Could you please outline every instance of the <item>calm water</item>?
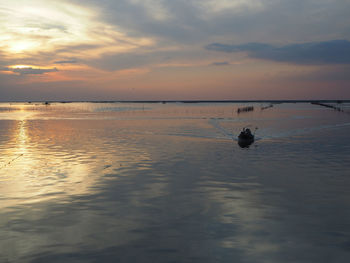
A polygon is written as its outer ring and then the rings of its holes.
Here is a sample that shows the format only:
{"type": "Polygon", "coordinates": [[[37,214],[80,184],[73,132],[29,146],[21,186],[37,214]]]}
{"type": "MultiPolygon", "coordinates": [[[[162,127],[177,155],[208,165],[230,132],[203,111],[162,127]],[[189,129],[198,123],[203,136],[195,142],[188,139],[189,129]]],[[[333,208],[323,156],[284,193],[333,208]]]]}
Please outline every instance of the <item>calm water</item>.
{"type": "Polygon", "coordinates": [[[50,105],[19,103],[0,103],[0,262],[250,262],[346,262],[350,261],[350,104],[340,104],[344,112],[309,104],[275,104],[272,108],[260,109],[268,104],[220,104],[74,103],[54,103],[50,105]],[[244,125],[256,130],[256,141],[248,148],[240,148],[235,139],[244,125]],[[252,105],[256,108],[253,112],[237,114],[237,108],[252,105]]]}

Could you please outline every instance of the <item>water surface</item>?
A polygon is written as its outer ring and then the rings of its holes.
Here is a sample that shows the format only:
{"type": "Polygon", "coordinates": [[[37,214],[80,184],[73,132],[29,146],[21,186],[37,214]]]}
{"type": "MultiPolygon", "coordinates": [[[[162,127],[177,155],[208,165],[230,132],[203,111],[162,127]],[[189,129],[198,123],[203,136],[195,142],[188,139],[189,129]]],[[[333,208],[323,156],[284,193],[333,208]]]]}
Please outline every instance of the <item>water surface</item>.
{"type": "Polygon", "coordinates": [[[349,172],[350,154],[350,104],[341,104],[343,112],[305,103],[283,103],[264,109],[268,104],[208,103],[53,103],[46,105],[39,103],[0,103],[0,262],[277,262],[350,262],[350,176],[349,172]],[[242,127],[256,128],[256,141],[248,148],[239,148],[236,138],[242,127]],[[254,105],[254,111],[237,114],[237,108],[254,105]]]}

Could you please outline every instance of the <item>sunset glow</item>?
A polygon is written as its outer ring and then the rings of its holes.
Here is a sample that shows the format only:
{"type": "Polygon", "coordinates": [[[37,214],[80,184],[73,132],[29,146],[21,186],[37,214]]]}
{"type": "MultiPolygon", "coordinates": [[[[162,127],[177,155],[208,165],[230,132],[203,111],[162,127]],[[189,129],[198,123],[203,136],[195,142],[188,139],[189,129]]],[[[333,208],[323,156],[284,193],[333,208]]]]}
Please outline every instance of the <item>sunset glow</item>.
{"type": "Polygon", "coordinates": [[[120,2],[67,0],[60,1],[26,0],[10,1],[0,0],[0,89],[3,101],[15,97],[21,100],[34,100],[39,97],[33,92],[29,98],[21,92],[40,86],[47,99],[129,100],[169,99],[323,99],[350,98],[348,73],[349,67],[350,37],[345,16],[340,15],[350,8],[349,3],[325,1],[317,4],[305,2],[302,10],[282,2],[261,0],[241,1],[213,0],[180,2],[124,0],[120,2]],[[54,92],[48,92],[48,87],[44,82],[57,87],[54,92]],[[60,89],[70,81],[70,91],[60,89]],[[314,10],[318,10],[317,17],[313,15],[314,10]],[[282,22],[279,14],[286,18],[282,22]]]}

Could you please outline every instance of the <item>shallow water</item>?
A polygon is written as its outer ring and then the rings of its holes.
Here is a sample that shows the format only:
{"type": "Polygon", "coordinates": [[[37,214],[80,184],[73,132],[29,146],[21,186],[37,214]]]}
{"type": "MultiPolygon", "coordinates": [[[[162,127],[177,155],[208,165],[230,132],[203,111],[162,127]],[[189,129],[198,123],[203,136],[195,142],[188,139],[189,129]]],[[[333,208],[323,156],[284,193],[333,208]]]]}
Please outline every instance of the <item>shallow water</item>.
{"type": "Polygon", "coordinates": [[[54,103],[47,105],[36,103],[0,103],[0,262],[279,262],[350,262],[350,110],[349,104],[342,104],[343,112],[305,103],[284,103],[262,110],[268,104],[208,103],[54,103]],[[242,127],[256,128],[256,141],[248,148],[239,148],[236,138],[242,127]],[[237,108],[253,104],[254,111],[237,114],[237,108]]]}

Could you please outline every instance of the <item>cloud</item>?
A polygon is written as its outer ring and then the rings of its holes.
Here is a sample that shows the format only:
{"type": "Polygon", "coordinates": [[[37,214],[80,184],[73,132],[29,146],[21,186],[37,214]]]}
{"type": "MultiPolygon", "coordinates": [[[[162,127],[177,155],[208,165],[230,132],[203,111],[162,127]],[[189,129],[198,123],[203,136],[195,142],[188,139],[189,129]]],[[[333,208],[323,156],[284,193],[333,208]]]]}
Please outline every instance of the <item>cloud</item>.
{"type": "Polygon", "coordinates": [[[0,71],[5,71],[9,72],[18,73],[22,75],[32,75],[43,74],[51,72],[56,72],[59,70],[56,68],[50,68],[46,69],[29,67],[13,67],[15,68],[7,67],[2,67],[1,66],[0,71]]]}
{"type": "MultiPolygon", "coordinates": [[[[95,79],[106,83],[95,85],[99,87],[104,85],[117,86],[105,80],[107,75],[111,79],[122,74],[117,71],[150,70],[154,79],[165,79],[164,72],[176,75],[180,72],[185,76],[190,76],[197,81],[197,71],[205,75],[220,74],[226,79],[249,75],[248,82],[262,74],[266,67],[266,60],[292,63],[292,65],[282,65],[288,67],[297,64],[309,64],[336,63],[345,58],[338,56],[338,60],[323,47],[318,56],[315,52],[306,56],[294,46],[279,46],[275,43],[297,43],[336,39],[350,39],[348,16],[350,2],[345,0],[296,0],[292,1],[270,0],[120,0],[68,0],[54,1],[38,0],[28,1],[24,0],[8,1],[0,1],[0,66],[7,67],[11,65],[41,65],[42,68],[20,69],[14,74],[13,67],[0,75],[19,80],[33,78],[40,81],[36,74],[46,74],[51,76],[50,72],[56,65],[60,70],[59,80],[86,80],[95,79]],[[246,52],[251,57],[264,59],[252,67],[244,60],[241,64],[242,52],[246,52]],[[211,45],[211,49],[223,52],[209,52],[202,47],[215,41],[222,44],[211,45]],[[229,75],[234,63],[237,76],[229,75]],[[224,45],[228,43],[257,43],[238,45],[224,45]],[[179,67],[186,67],[185,72],[179,67]]],[[[134,78],[125,79],[122,86],[129,86],[134,78]]],[[[139,82],[140,86],[147,86],[151,78],[139,82]]],[[[306,53],[312,49],[304,46],[298,47],[306,53]]],[[[276,65],[270,62],[268,71],[273,71],[276,65]]]]}
{"type": "Polygon", "coordinates": [[[209,65],[216,66],[225,66],[230,65],[230,63],[226,61],[222,61],[224,62],[214,62],[209,65]]]}
{"type": "Polygon", "coordinates": [[[56,61],[53,63],[58,64],[73,64],[79,62],[76,60],[59,60],[61,61],[56,61]]]}
{"type": "Polygon", "coordinates": [[[350,41],[344,40],[331,40],[333,41],[313,42],[280,46],[276,46],[268,44],[258,43],[249,43],[238,45],[234,45],[215,43],[210,44],[205,47],[208,50],[230,53],[235,52],[247,52],[249,57],[266,60],[269,60],[279,62],[284,62],[296,64],[309,64],[313,65],[328,64],[350,64],[350,41]]]}
{"type": "Polygon", "coordinates": [[[349,37],[347,13],[350,7],[350,2],[343,0],[296,0],[292,1],[270,0],[180,0],[173,1],[163,0],[147,0],[143,1],[137,0],[73,0],[77,3],[91,6],[97,10],[101,10],[99,19],[122,28],[125,32],[129,32],[136,36],[145,36],[173,42],[186,44],[199,43],[218,36],[222,39],[233,39],[248,42],[258,39],[262,41],[292,41],[322,39],[333,39],[349,37]],[[338,21],[333,23],[329,21],[338,21]]]}
{"type": "Polygon", "coordinates": [[[196,50],[183,48],[180,50],[163,50],[159,49],[149,50],[146,52],[134,52],[115,54],[107,53],[99,58],[95,59],[85,60],[84,62],[86,65],[106,71],[116,71],[128,69],[135,69],[155,67],[167,67],[183,65],[182,66],[204,65],[208,65],[207,61],[201,63],[201,61],[206,54],[205,50],[201,49],[196,50]]]}
{"type": "Polygon", "coordinates": [[[65,58],[74,57],[78,59],[95,58],[107,52],[112,53],[129,52],[132,50],[153,45],[153,39],[144,37],[141,38],[130,35],[117,25],[104,22],[100,18],[100,8],[96,7],[88,7],[83,3],[79,4],[75,4],[68,0],[56,1],[34,0],[30,4],[23,0],[18,0],[21,4],[9,2],[4,3],[0,0],[0,49],[5,53],[7,58],[19,60],[27,59],[32,60],[38,60],[41,65],[53,61],[57,58],[65,58]]]}

